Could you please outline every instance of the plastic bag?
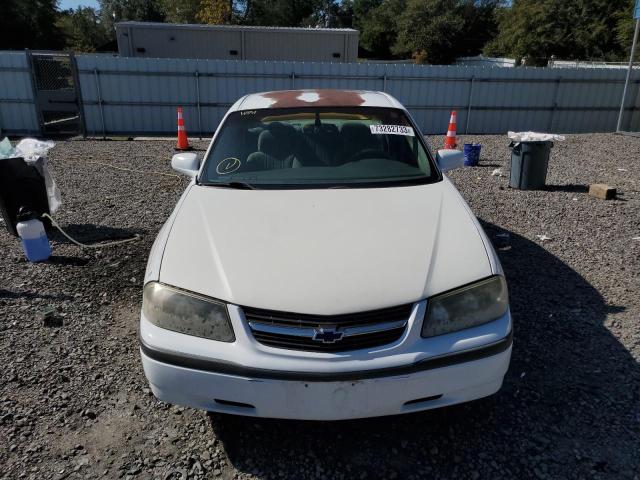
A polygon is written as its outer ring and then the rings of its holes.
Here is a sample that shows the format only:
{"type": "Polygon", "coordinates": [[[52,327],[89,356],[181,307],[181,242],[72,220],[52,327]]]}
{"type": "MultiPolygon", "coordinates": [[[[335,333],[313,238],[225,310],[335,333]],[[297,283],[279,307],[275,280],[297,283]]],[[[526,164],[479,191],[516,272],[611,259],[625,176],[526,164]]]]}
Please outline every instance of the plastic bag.
{"type": "Polygon", "coordinates": [[[10,158],[15,157],[15,151],[7,137],[5,137],[0,143],[0,159],[6,158],[10,158]]]}
{"type": "Polygon", "coordinates": [[[46,162],[46,157],[41,157],[43,161],[43,176],[45,180],[45,184],[47,192],[49,207],[51,214],[55,213],[61,205],[61,196],[60,191],[57,186],[54,179],[49,172],[46,162]]]}
{"type": "Polygon", "coordinates": [[[51,141],[43,141],[32,138],[24,138],[16,145],[15,150],[18,156],[22,157],[28,162],[34,162],[41,157],[46,157],[49,150],[56,145],[51,141]]]}
{"type": "Polygon", "coordinates": [[[516,142],[543,141],[564,141],[565,137],[557,134],[541,133],[529,131],[525,132],[518,132],[508,131],[508,138],[516,142]]]}
{"type": "Polygon", "coordinates": [[[29,164],[35,166],[44,178],[46,187],[50,212],[55,214],[61,203],[61,196],[54,179],[49,172],[46,155],[50,149],[55,146],[55,142],[38,140],[33,138],[24,138],[16,145],[12,157],[22,157],[29,164]]]}

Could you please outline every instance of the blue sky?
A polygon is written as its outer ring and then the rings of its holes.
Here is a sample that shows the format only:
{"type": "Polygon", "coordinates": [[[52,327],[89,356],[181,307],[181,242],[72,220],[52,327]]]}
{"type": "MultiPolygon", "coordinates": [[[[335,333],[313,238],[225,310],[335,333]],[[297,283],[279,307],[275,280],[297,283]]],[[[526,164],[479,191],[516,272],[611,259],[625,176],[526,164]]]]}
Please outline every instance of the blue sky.
{"type": "Polygon", "coordinates": [[[88,6],[98,8],[98,0],[60,0],[58,5],[60,10],[65,10],[71,8],[76,8],[79,6],[88,6]]]}

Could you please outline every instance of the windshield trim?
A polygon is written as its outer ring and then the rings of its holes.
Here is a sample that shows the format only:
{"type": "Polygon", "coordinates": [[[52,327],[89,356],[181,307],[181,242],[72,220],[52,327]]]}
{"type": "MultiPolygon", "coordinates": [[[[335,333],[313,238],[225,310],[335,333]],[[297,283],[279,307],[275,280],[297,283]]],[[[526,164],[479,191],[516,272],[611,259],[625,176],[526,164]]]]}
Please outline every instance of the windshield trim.
{"type": "Polygon", "coordinates": [[[250,183],[242,182],[242,186],[236,186],[237,182],[207,182],[198,183],[199,186],[220,188],[224,188],[248,190],[301,190],[324,189],[354,189],[399,187],[423,185],[436,182],[429,181],[427,176],[412,179],[409,178],[398,180],[354,182],[347,182],[333,183],[329,182],[323,183],[293,183],[289,184],[267,183],[254,184],[250,183]]]}
{"type": "MultiPolygon", "coordinates": [[[[437,183],[443,180],[443,175],[423,135],[408,110],[396,107],[360,106],[361,109],[386,109],[402,112],[415,132],[419,142],[425,150],[431,171],[431,176],[424,175],[414,179],[390,180],[378,182],[374,181],[368,182],[313,183],[269,184],[255,184],[244,182],[251,186],[251,190],[297,190],[320,189],[334,189],[343,188],[347,189],[366,188],[385,188],[409,186],[437,183]]],[[[198,174],[195,178],[195,185],[218,188],[233,188],[223,182],[204,182],[201,178],[206,170],[206,166],[214,149],[220,138],[220,134],[224,128],[229,116],[233,114],[240,114],[245,111],[254,111],[250,109],[240,109],[232,111],[228,111],[216,130],[209,146],[206,151],[198,174]]],[[[321,108],[344,108],[337,105],[335,106],[324,106],[321,108]]]]}

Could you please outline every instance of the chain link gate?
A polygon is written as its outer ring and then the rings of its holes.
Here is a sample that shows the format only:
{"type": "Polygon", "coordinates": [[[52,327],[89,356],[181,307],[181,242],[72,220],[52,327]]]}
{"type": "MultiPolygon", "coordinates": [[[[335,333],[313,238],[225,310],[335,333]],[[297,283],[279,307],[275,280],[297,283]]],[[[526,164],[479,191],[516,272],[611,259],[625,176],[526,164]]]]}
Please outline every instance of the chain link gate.
{"type": "Polygon", "coordinates": [[[35,52],[27,51],[32,75],[32,81],[41,134],[46,135],[77,135],[85,132],[80,103],[80,94],[76,63],[73,53],[59,52],[35,52]]]}

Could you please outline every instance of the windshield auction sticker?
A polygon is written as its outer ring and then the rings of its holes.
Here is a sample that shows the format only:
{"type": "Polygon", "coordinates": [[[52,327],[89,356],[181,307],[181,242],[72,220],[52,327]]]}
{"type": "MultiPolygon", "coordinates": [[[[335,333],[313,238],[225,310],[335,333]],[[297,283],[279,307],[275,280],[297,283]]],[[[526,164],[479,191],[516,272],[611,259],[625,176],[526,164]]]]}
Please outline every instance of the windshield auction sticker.
{"type": "Polygon", "coordinates": [[[375,125],[370,125],[370,129],[372,134],[387,134],[396,135],[411,136],[411,137],[415,136],[413,128],[405,126],[397,125],[393,125],[377,124],[375,125]]]}

